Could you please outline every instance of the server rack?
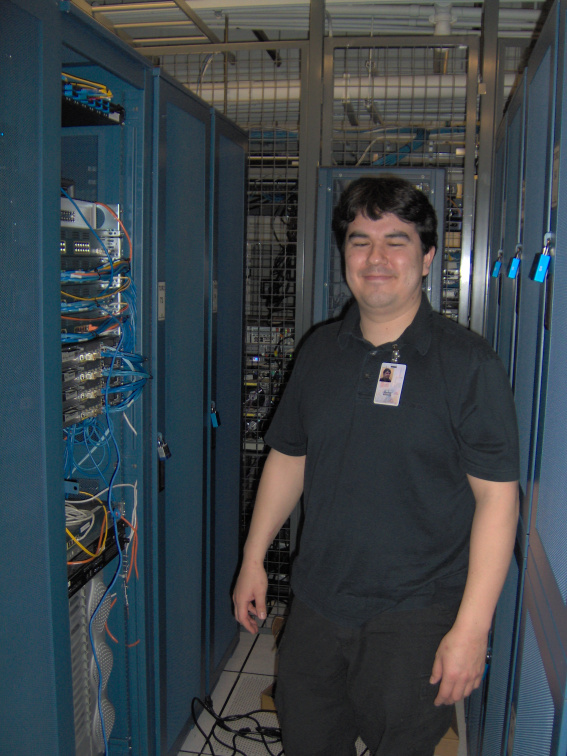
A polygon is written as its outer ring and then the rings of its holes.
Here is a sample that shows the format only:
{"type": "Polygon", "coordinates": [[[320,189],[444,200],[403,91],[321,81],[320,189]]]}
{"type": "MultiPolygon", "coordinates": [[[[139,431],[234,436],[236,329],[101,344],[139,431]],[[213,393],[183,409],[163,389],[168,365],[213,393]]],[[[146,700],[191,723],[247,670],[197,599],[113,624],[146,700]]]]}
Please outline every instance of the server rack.
{"type": "MultiPolygon", "coordinates": [[[[503,643],[510,634],[513,640],[510,667],[499,698],[502,717],[493,718],[488,706],[484,729],[475,753],[492,753],[490,743],[495,743],[499,753],[515,756],[526,753],[549,756],[563,754],[567,746],[565,661],[567,645],[564,630],[567,625],[565,579],[564,533],[565,479],[559,459],[564,453],[565,398],[562,390],[566,351],[561,336],[565,327],[564,279],[565,257],[565,190],[561,176],[563,172],[566,106],[563,92],[565,72],[565,4],[559,2],[552,8],[524,75],[523,87],[519,87],[508,111],[503,138],[506,145],[506,218],[499,221],[503,236],[501,280],[493,278],[492,332],[496,344],[508,367],[513,381],[521,438],[521,513],[516,549],[517,558],[512,566],[516,579],[508,582],[500,603],[515,608],[513,622],[508,621],[499,629],[495,626],[494,643],[503,643]],[[513,274],[517,259],[521,259],[516,277],[509,279],[508,270],[513,274]]],[[[488,695],[493,687],[492,670],[488,682],[488,695]]],[[[495,618],[498,624],[500,605],[495,618]]]]}
{"type": "MultiPolygon", "coordinates": [[[[487,337],[501,357],[513,384],[517,311],[520,283],[519,277],[512,278],[507,275],[512,269],[512,262],[521,252],[523,214],[521,210],[524,162],[523,157],[525,129],[525,77],[518,87],[497,132],[494,168],[491,237],[491,283],[488,293],[487,320],[487,337]]],[[[480,689],[472,695],[467,704],[469,747],[470,754],[501,753],[503,735],[509,727],[509,687],[515,676],[519,630],[519,620],[525,569],[527,531],[520,521],[515,550],[505,585],[496,612],[490,643],[491,662],[480,689]]]]}
{"type": "MultiPolygon", "coordinates": [[[[241,297],[228,296],[223,272],[218,277],[222,301],[213,307],[210,261],[230,254],[231,274],[243,263],[243,206],[242,133],[220,118],[215,142],[211,136],[215,116],[207,105],[154,71],[149,63],[71,5],[31,0],[2,1],[2,101],[10,102],[0,140],[2,170],[8,171],[12,188],[2,197],[2,247],[10,251],[1,295],[5,314],[17,327],[3,333],[1,421],[14,429],[13,444],[2,453],[3,524],[10,533],[10,547],[3,550],[1,572],[7,601],[1,660],[3,679],[18,679],[17,697],[4,687],[1,750],[17,755],[39,750],[47,756],[176,752],[175,743],[191,725],[191,698],[211,689],[221,661],[234,643],[237,628],[230,614],[230,576],[222,555],[236,555],[238,503],[213,486],[214,453],[211,431],[212,375],[217,375],[227,438],[240,435],[240,404],[234,397],[234,382],[240,383],[239,367],[229,369],[220,356],[211,368],[213,350],[222,351],[223,337],[241,344],[241,297]],[[121,573],[113,594],[114,608],[105,600],[92,631],[101,666],[76,683],[92,661],[88,636],[93,604],[115,577],[116,557],[68,602],[63,497],[77,492],[71,479],[63,486],[61,371],[61,178],[75,205],[65,206],[65,217],[88,207],[97,229],[97,201],[118,212],[123,225],[112,232],[112,244],[132,242],[131,269],[137,290],[136,347],[151,378],[140,398],[112,426],[122,462],[113,484],[124,494],[125,513],[134,527],[119,526],[120,537],[130,539],[121,564],[133,568],[128,586],[121,573]],[[79,104],[89,115],[70,122],[61,109],[61,71],[112,91],[111,102],[121,109],[114,122],[108,124],[108,97],[79,104]],[[230,201],[231,244],[217,214],[230,201]],[[225,600],[212,607],[207,585],[218,588],[225,600]],[[88,707],[89,697],[110,715],[97,718],[88,707]],[[88,692],[102,678],[102,696],[88,692]],[[195,140],[188,145],[185,128],[189,122],[195,140]],[[138,581],[134,581],[134,549],[137,553],[138,581]],[[177,666],[190,672],[182,681],[177,666]],[[172,441],[171,460],[167,458],[167,441],[172,441]],[[165,328],[177,319],[178,331],[165,328]],[[107,742],[100,745],[103,722],[107,742]],[[132,519],[135,496],[137,520],[132,519]]],[[[97,495],[101,485],[77,472],[77,488],[97,495]]],[[[233,493],[239,487],[232,460],[222,481],[233,493]]]]}
{"type": "Polygon", "coordinates": [[[2,680],[18,680],[17,686],[2,685],[2,750],[8,753],[32,753],[41,743],[43,753],[72,755],[74,750],[68,605],[66,593],[65,538],[61,476],[62,471],[60,372],[59,202],[60,56],[49,40],[59,33],[59,13],[56,3],[17,4],[2,2],[3,31],[0,40],[2,75],[0,79],[1,99],[12,106],[3,108],[1,141],[3,184],[0,230],[3,260],[8,274],[2,277],[1,294],[2,309],[13,328],[2,328],[2,366],[0,370],[3,427],[12,429],[9,435],[3,435],[1,460],[2,514],[3,531],[6,535],[0,565],[4,610],[1,663],[2,680]],[[38,154],[46,156],[39,171],[35,160],[38,154]],[[33,702],[34,716],[29,718],[30,698],[33,702]]]}
{"type": "MultiPolygon", "coordinates": [[[[62,181],[69,182],[77,202],[103,203],[120,211],[122,256],[129,255],[132,275],[129,325],[121,326],[121,335],[129,327],[133,330],[127,365],[149,377],[150,355],[143,352],[142,343],[148,344],[149,317],[139,318],[148,300],[148,290],[144,291],[143,264],[148,255],[149,221],[143,210],[147,206],[150,171],[147,138],[151,116],[150,71],[126,46],[117,46],[112,36],[101,34],[94,23],[88,23],[78,14],[68,13],[62,16],[62,71],[81,80],[99,82],[113,92],[111,105],[120,108],[118,121],[104,113],[93,121],[91,112],[67,113],[65,96],[62,109],[61,170],[62,181]]],[[[140,682],[146,678],[145,589],[144,547],[137,549],[138,533],[144,533],[148,509],[145,497],[138,499],[137,490],[144,487],[144,474],[150,452],[149,439],[144,432],[150,397],[142,392],[139,400],[101,426],[116,439],[117,457],[108,468],[83,480],[80,462],[81,455],[93,452],[80,446],[72,452],[74,460],[66,469],[66,476],[77,477],[81,490],[97,495],[113,480],[116,500],[124,516],[133,527],[128,528],[129,550],[110,562],[102,574],[104,589],[113,592],[113,608],[102,628],[102,636],[106,628],[106,641],[99,640],[95,647],[108,700],[99,705],[108,708],[109,718],[97,716],[98,703],[90,713],[93,733],[90,747],[92,752],[127,752],[129,748],[147,748],[147,730],[134,725],[132,705],[139,694],[140,682]]],[[[70,204],[75,213],[82,206],[70,204]]],[[[75,706],[75,722],[80,713],[75,706]]]]}
{"type": "Polygon", "coordinates": [[[237,561],[240,422],[240,360],[242,337],[242,291],[244,246],[245,142],[242,132],[160,69],[153,69],[154,90],[153,152],[152,241],[153,330],[152,343],[156,369],[153,382],[154,400],[151,437],[158,442],[156,506],[152,513],[152,550],[155,569],[152,590],[152,615],[155,625],[154,662],[155,712],[160,724],[156,731],[156,753],[176,753],[192,723],[192,699],[208,696],[239,636],[231,609],[230,589],[237,561]]]}
{"type": "Polygon", "coordinates": [[[153,545],[155,557],[153,611],[156,622],[156,680],[159,722],[157,749],[168,754],[188,727],[191,698],[205,694],[201,660],[204,643],[202,625],[205,603],[203,566],[205,550],[204,539],[207,441],[205,424],[207,335],[207,293],[210,125],[208,106],[191,98],[177,85],[154,70],[154,174],[159,179],[153,188],[154,300],[157,304],[157,326],[154,338],[156,373],[154,380],[155,405],[153,437],[164,449],[159,460],[157,506],[154,516],[155,539],[153,545]]]}
{"type": "MultiPolygon", "coordinates": [[[[79,242],[81,251],[92,259],[66,257],[73,245],[62,247],[62,219],[78,218],[88,206],[93,227],[98,226],[96,200],[120,210],[122,228],[128,228],[134,241],[130,261],[135,278],[140,275],[145,224],[141,210],[144,170],[143,128],[149,114],[145,97],[146,76],[135,55],[122,48],[71,13],[61,13],[58,3],[2,3],[6,21],[2,34],[3,60],[13,62],[21,82],[16,99],[23,107],[8,110],[15,120],[9,130],[10,148],[15,158],[13,179],[17,188],[26,161],[34,165],[35,187],[12,203],[19,226],[31,229],[40,217],[44,231],[26,242],[29,258],[15,262],[32,282],[34,269],[39,274],[27,298],[27,310],[43,310],[44,330],[35,330],[31,339],[40,365],[29,377],[28,390],[36,405],[34,412],[45,435],[34,442],[29,431],[35,423],[20,415],[13,425],[20,447],[14,466],[22,472],[31,459],[43,455],[49,463],[35,464],[33,476],[45,492],[37,498],[37,512],[27,511],[30,537],[23,540],[14,529],[14,544],[42,538],[43,548],[32,548],[34,569],[46,577],[42,596],[35,596],[32,580],[21,586],[20,601],[14,605],[14,627],[25,621],[25,610],[31,615],[27,630],[16,633],[18,648],[12,651],[12,675],[19,679],[20,699],[5,702],[8,723],[34,722],[29,728],[2,727],[3,749],[13,753],[27,753],[38,747],[45,753],[95,753],[111,748],[117,753],[127,752],[131,744],[145,750],[145,726],[133,728],[132,709],[145,669],[145,653],[129,652],[135,634],[144,649],[143,583],[128,585],[116,566],[126,562],[112,557],[105,571],[98,574],[109,587],[117,579],[116,607],[108,624],[114,628],[115,648],[95,636],[93,606],[82,623],[72,607],[70,625],[66,568],[64,497],[80,505],[84,496],[102,490],[105,470],[97,483],[76,456],[78,447],[67,442],[64,456],[60,438],[63,427],[68,440],[76,424],[69,425],[68,391],[64,382],[64,405],[61,398],[62,353],[62,334],[100,332],[94,321],[82,327],[88,305],[81,304],[75,317],[63,317],[62,301],[89,302],[91,283],[72,289],[62,281],[61,270],[91,270],[94,253],[91,240],[79,242]],[[100,73],[107,87],[114,86],[117,100],[131,112],[128,126],[98,125],[108,120],[105,97],[76,102],[77,90],[68,93],[73,113],[80,109],[84,129],[79,136],[62,104],[62,70],[88,75],[100,73]],[[85,676],[78,673],[85,663],[70,647],[87,646],[91,634],[93,655],[85,676]],[[38,662],[18,669],[18,662],[36,647],[44,650],[38,662]],[[38,681],[49,668],[54,672],[53,691],[39,691],[38,681]],[[60,202],[62,175],[72,198],[64,213],[60,202]],[[45,719],[43,708],[56,694],[55,710],[45,719]],[[125,621],[126,591],[131,604],[130,623],[125,621]],[[37,35],[36,44],[29,48],[31,29],[37,35]],[[64,725],[53,728],[53,724],[64,717],[64,725]],[[80,696],[88,687],[95,689],[87,696],[80,696]],[[127,180],[134,174],[139,183],[127,180]],[[104,69],[96,63],[103,58],[104,69]]],[[[143,446],[124,431],[119,420],[99,436],[98,449],[83,450],[91,467],[107,468],[116,490],[139,479],[134,469],[143,469],[143,446]]],[[[99,298],[104,301],[99,312],[126,328],[108,294],[116,279],[112,274],[99,298]]],[[[131,430],[142,431],[141,404],[127,410],[131,430]]],[[[13,302],[5,302],[9,313],[18,299],[24,304],[25,285],[14,279],[13,302]]],[[[93,413],[101,418],[99,398],[90,406],[82,402],[72,416],[93,413]]],[[[5,346],[25,360],[25,354],[16,332],[5,346]]],[[[99,557],[85,560],[85,581],[98,569],[99,557]]],[[[127,511],[117,504],[115,513],[132,515],[132,497],[127,494],[127,511]]],[[[94,373],[104,372],[109,361],[98,356],[94,373]]],[[[13,87],[9,71],[3,68],[2,87],[13,87]]],[[[18,405],[2,404],[3,419],[18,405]]],[[[117,249],[122,232],[116,231],[111,242],[117,249]]],[[[3,571],[9,590],[17,584],[3,571]]],[[[69,588],[78,588],[76,570],[69,588]]],[[[101,553],[101,567],[107,560],[108,549],[101,553]]],[[[119,251],[114,262],[123,269],[119,251]]],[[[4,644],[3,661],[11,650],[4,644]]],[[[14,251],[21,244],[14,238],[14,251]]]]}
{"type": "Polygon", "coordinates": [[[210,549],[208,558],[210,581],[208,585],[209,624],[207,635],[209,639],[208,664],[205,674],[208,693],[224,668],[227,659],[238,639],[238,629],[232,613],[231,589],[238,560],[240,513],[242,422],[242,372],[244,332],[244,265],[248,136],[227,118],[211,109],[212,146],[211,155],[212,197],[210,262],[209,267],[209,376],[208,417],[210,459],[209,463],[208,542],[210,549]]]}

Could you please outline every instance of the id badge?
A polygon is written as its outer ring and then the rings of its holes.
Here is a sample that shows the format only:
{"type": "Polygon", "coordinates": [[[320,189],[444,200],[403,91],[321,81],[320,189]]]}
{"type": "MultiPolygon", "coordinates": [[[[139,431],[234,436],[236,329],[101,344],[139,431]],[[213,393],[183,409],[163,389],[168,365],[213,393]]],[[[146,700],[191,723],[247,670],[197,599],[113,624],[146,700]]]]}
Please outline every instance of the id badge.
{"type": "Polygon", "coordinates": [[[374,401],[375,404],[398,406],[400,400],[406,369],[406,365],[395,363],[382,363],[380,370],[374,401]]]}

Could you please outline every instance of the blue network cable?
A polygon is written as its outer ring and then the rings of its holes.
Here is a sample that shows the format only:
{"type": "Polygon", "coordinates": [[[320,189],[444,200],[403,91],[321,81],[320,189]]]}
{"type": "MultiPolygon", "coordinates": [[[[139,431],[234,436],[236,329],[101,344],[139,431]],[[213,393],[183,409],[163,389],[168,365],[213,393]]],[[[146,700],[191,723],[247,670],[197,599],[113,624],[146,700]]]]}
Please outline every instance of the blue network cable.
{"type": "Polygon", "coordinates": [[[111,282],[114,275],[113,260],[106,246],[96,231],[83,214],[79,206],[71,196],[61,187],[61,192],[73,205],[87,226],[100,243],[108,258],[111,271],[109,286],[111,285],[111,282]]]}
{"type": "MultiPolygon", "coordinates": [[[[96,231],[88,221],[75,201],[62,188],[62,193],[68,198],[93,234],[97,238],[108,258],[108,262],[91,271],[61,271],[61,283],[89,283],[108,279],[100,297],[82,298],[75,301],[61,301],[62,318],[73,319],[80,324],[80,320],[93,329],[84,333],[62,333],[61,338],[63,345],[93,340],[119,328],[119,341],[116,347],[101,345],[101,357],[111,363],[102,369],[104,384],[100,391],[104,405],[106,428],[95,418],[90,418],[67,428],[64,452],[64,475],[69,479],[77,472],[84,477],[100,479],[108,490],[107,497],[108,514],[112,517],[114,534],[118,553],[118,564],[111,580],[89,621],[89,637],[98,674],[98,686],[97,697],[105,756],[108,756],[108,742],[102,707],[102,671],[96,653],[93,635],[93,622],[116,582],[123,568],[123,556],[119,539],[118,522],[123,514],[113,505],[113,488],[121,466],[121,453],[115,434],[111,413],[122,412],[138,399],[149,376],[143,365],[145,359],[134,352],[136,339],[137,294],[130,274],[130,260],[113,260],[106,246],[96,231]],[[109,306],[104,300],[114,294],[121,296],[120,312],[115,312],[116,300],[109,306]],[[82,460],[77,459],[79,449],[85,449],[82,460]],[[123,276],[118,286],[115,282],[117,275],[123,276]],[[112,397],[122,395],[117,402],[112,403],[112,397]],[[109,482],[105,479],[110,471],[109,482]],[[116,385],[115,378],[121,381],[116,385]]],[[[68,292],[68,299],[73,299],[72,290],[68,292]]]]}

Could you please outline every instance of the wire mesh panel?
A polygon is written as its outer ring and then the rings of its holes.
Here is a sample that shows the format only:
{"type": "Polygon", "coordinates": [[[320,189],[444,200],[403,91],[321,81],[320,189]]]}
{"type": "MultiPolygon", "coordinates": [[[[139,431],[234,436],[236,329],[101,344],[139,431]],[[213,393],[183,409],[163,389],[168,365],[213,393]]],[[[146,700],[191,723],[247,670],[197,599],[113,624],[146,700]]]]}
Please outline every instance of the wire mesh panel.
{"type": "MultiPolygon", "coordinates": [[[[294,332],[296,297],[297,201],[297,132],[280,132],[270,134],[263,130],[250,131],[251,157],[249,179],[247,264],[246,273],[246,342],[243,419],[244,423],[244,456],[242,510],[243,534],[247,531],[260,472],[264,459],[263,436],[287,379],[294,348],[294,332]],[[276,161],[264,158],[269,148],[275,152],[272,139],[278,140],[277,154],[291,159],[276,161]]],[[[286,602],[289,590],[290,532],[288,522],[268,550],[266,564],[268,575],[268,600],[278,603],[286,602]]]]}
{"type": "MultiPolygon", "coordinates": [[[[234,55],[210,54],[166,56],[162,62],[167,71],[235,122],[249,133],[248,203],[245,297],[245,346],[243,384],[243,428],[241,514],[241,539],[245,538],[250,522],[257,486],[266,456],[263,437],[289,374],[295,344],[299,127],[299,103],[301,64],[301,51],[293,46],[270,50],[254,49],[238,50],[234,55]]],[[[287,602],[289,591],[290,554],[290,522],[286,523],[267,552],[268,601],[274,608],[287,602]]]]}
{"type": "MultiPolygon", "coordinates": [[[[391,174],[406,180],[426,195],[434,208],[438,217],[443,218],[445,198],[445,174],[443,169],[415,169],[403,167],[389,169],[372,167],[365,169],[357,167],[333,168],[320,168],[319,175],[318,219],[316,273],[314,303],[314,321],[339,318],[353,298],[344,277],[342,254],[331,232],[331,216],[343,192],[351,182],[364,176],[386,176],[391,174]]],[[[443,238],[439,238],[438,253],[434,259],[428,275],[423,279],[423,289],[435,310],[441,309],[442,275],[443,238]]]]}
{"type": "Polygon", "coordinates": [[[244,129],[260,128],[269,130],[272,125],[277,128],[297,128],[299,119],[300,63],[300,51],[295,47],[269,50],[255,48],[239,50],[233,54],[217,53],[205,53],[189,55],[167,55],[162,58],[162,64],[167,72],[244,129]]]}
{"type": "MultiPolygon", "coordinates": [[[[501,110],[503,111],[516,90],[521,75],[525,68],[531,47],[528,40],[524,39],[499,39],[498,44],[499,95],[501,102],[501,110]]],[[[500,113],[497,113],[496,120],[500,120],[500,113]]]]}
{"type": "Polygon", "coordinates": [[[439,217],[439,229],[444,241],[442,312],[453,319],[458,319],[462,236],[465,158],[474,160],[474,155],[465,155],[467,119],[468,46],[461,44],[384,45],[382,40],[374,46],[335,46],[333,61],[333,130],[331,155],[333,165],[362,167],[401,168],[444,168],[446,175],[445,210],[443,218],[439,217]]]}

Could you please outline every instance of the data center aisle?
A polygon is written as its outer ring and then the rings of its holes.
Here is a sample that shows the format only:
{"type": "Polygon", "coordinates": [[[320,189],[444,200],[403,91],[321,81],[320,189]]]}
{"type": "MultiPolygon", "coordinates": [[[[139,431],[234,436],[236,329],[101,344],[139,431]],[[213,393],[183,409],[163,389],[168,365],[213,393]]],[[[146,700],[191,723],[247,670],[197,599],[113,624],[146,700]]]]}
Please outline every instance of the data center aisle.
{"type": "MultiPolygon", "coordinates": [[[[275,641],[271,631],[272,618],[268,617],[260,632],[255,637],[242,630],[239,644],[221,676],[212,694],[213,711],[229,729],[224,729],[207,711],[203,711],[179,752],[177,756],[193,756],[197,755],[224,756],[284,756],[282,745],[277,735],[278,722],[275,713],[261,710],[262,693],[275,679],[276,659],[275,641]],[[251,731],[244,736],[235,733],[246,728],[251,731]],[[255,730],[260,725],[261,732],[255,730]]],[[[437,747],[435,756],[467,756],[466,744],[457,740],[452,731],[437,747]]],[[[360,739],[357,744],[357,756],[369,756],[369,752],[360,739]]],[[[464,731],[464,709],[462,703],[457,709],[457,718],[464,731]]]]}
{"type": "Polygon", "coordinates": [[[239,644],[226,666],[212,694],[213,711],[223,719],[241,716],[252,713],[254,720],[244,717],[225,723],[234,731],[248,728],[252,731],[246,737],[236,736],[219,726],[214,727],[214,718],[204,710],[198,720],[197,727],[193,728],[179,752],[179,756],[187,756],[197,754],[212,754],[216,756],[231,756],[238,754],[249,756],[283,756],[282,746],[277,735],[272,734],[271,729],[279,727],[275,712],[260,711],[262,692],[273,682],[275,674],[276,656],[275,640],[271,631],[272,620],[270,616],[256,637],[242,630],[239,644]],[[261,734],[254,732],[258,724],[267,730],[261,734]],[[261,740],[264,735],[265,743],[261,740]]]}

